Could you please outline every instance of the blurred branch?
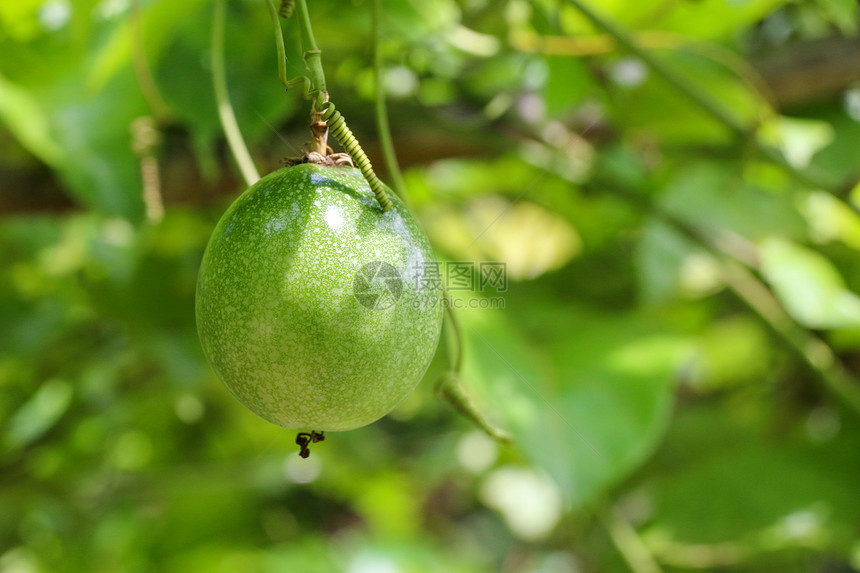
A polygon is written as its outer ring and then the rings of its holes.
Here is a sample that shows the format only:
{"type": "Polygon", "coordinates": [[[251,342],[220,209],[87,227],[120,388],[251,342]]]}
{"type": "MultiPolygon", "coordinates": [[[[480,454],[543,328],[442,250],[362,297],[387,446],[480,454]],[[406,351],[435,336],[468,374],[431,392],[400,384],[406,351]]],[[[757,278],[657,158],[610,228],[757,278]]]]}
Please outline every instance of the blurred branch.
{"type": "Polygon", "coordinates": [[[161,189],[161,180],[156,152],[162,140],[157,124],[170,122],[172,114],[158,88],[146,57],[146,52],[144,43],[140,0],[132,0],[129,14],[132,51],[131,55],[133,71],[138,85],[145,100],[152,111],[152,116],[140,117],[133,121],[130,127],[132,136],[132,149],[139,160],[142,188],[142,195],[147,220],[156,223],[163,219],[164,207],[161,189]]]}
{"type": "Polygon", "coordinates": [[[768,288],[745,267],[733,261],[723,261],[721,274],[732,291],[776,333],[805,363],[830,390],[858,413],[860,413],[860,381],[850,374],[827,343],[794,322],[768,288]]]}
{"type": "Polygon", "coordinates": [[[143,192],[143,198],[147,220],[154,223],[158,222],[164,217],[164,206],[161,191],[161,179],[156,155],[156,151],[161,142],[161,135],[156,124],[156,119],[151,116],[144,116],[134,120],[131,125],[132,139],[132,149],[139,159],[143,192]]]}
{"type": "Polygon", "coordinates": [[[678,543],[662,542],[659,547],[653,550],[661,562],[668,566],[686,569],[702,569],[711,570],[736,566],[751,558],[754,554],[750,548],[737,542],[729,542],[707,545],[702,544],[692,545],[678,543]]]}
{"type": "Polygon", "coordinates": [[[677,73],[651,54],[638,45],[629,33],[618,28],[608,20],[598,15],[579,0],[566,0],[598,28],[602,30],[611,37],[621,46],[635,55],[645,63],[659,76],[724,125],[741,138],[745,138],[749,135],[747,128],[715,101],[703,90],[682,75],[677,73]]]}
{"type": "Polygon", "coordinates": [[[682,75],[677,73],[659,59],[638,45],[627,31],[623,31],[612,23],[587,7],[581,0],[565,0],[573,6],[595,26],[610,36],[620,45],[648,65],[652,71],[727,128],[739,139],[743,141],[752,139],[758,152],[765,158],[803,184],[824,190],[838,196],[842,191],[843,185],[834,184],[819,173],[808,170],[802,171],[793,166],[779,151],[759,141],[754,132],[740,122],[706,92],[682,75]]]}
{"type": "Polygon", "coordinates": [[[248,187],[259,180],[260,176],[255,166],[243,139],[230,101],[227,87],[224,52],[225,4],[225,0],[215,0],[211,41],[211,63],[215,96],[220,120],[231,151],[248,187]]]}
{"type": "Polygon", "coordinates": [[[609,507],[597,510],[596,515],[618,551],[634,573],[661,573],[662,570],[648,548],[638,534],[634,527],[614,508],[609,507]]]}
{"type": "Polygon", "coordinates": [[[769,84],[779,104],[785,106],[794,106],[819,101],[833,99],[860,80],[860,37],[835,36],[811,41],[800,41],[782,45],[778,49],[753,56],[752,63],[760,72],[765,81],[769,84]]]}
{"type": "MultiPolygon", "coordinates": [[[[768,117],[776,114],[774,107],[777,99],[762,75],[753,65],[735,52],[719,44],[692,38],[668,31],[637,31],[634,40],[639,47],[646,49],[663,49],[693,53],[714,61],[728,70],[746,84],[750,91],[760,97],[764,109],[762,115],[768,117]]],[[[557,36],[522,33],[511,38],[511,43],[514,48],[525,52],[549,55],[578,57],[602,55],[610,53],[617,49],[619,43],[607,34],[580,37],[557,36]]]]}
{"type": "Polygon", "coordinates": [[[827,343],[795,322],[785,310],[767,286],[750,271],[744,256],[739,256],[731,252],[720,242],[659,208],[651,202],[610,183],[600,182],[616,194],[643,211],[657,218],[706,250],[718,263],[721,276],[732,293],[770,328],[783,343],[796,354],[825,387],[860,414],[860,382],[847,370],[827,343]]]}
{"type": "Polygon", "coordinates": [[[395,192],[403,201],[408,203],[405,185],[392,140],[387,109],[382,49],[381,26],[381,0],[373,0],[373,58],[375,78],[375,99],[376,117],[379,139],[387,170],[391,178],[395,192]]]}

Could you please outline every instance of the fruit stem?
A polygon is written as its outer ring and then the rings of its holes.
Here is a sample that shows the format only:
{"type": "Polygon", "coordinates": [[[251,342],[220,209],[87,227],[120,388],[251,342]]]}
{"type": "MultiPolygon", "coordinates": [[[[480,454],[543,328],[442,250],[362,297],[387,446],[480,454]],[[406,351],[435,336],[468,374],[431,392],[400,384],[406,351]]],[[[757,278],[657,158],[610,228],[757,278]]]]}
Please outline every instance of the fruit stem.
{"type": "Polygon", "coordinates": [[[314,141],[312,153],[308,154],[308,158],[316,155],[325,160],[328,151],[327,138],[329,129],[360,170],[368,184],[373,191],[383,211],[387,211],[391,205],[383,186],[373,171],[372,165],[355,137],[347,126],[342,116],[329,101],[321,59],[321,53],[315,41],[308,12],[306,0],[296,0],[301,41],[308,75],[295,81],[306,81],[306,96],[312,100],[311,117],[311,130],[314,141]]]}
{"type": "Polygon", "coordinates": [[[313,150],[321,156],[326,157],[328,150],[327,140],[328,134],[328,127],[320,108],[328,99],[325,77],[321,61],[321,51],[316,44],[309,16],[306,0],[297,0],[296,4],[303,55],[308,73],[308,93],[312,95],[311,118],[310,128],[313,138],[313,150]]]}
{"type": "MultiPolygon", "coordinates": [[[[329,149],[327,143],[329,130],[327,121],[323,118],[324,112],[318,109],[318,97],[312,100],[310,127],[313,139],[312,150],[324,158],[326,157],[329,149]]],[[[327,92],[322,92],[322,103],[328,102],[329,98],[327,92]]]]}
{"type": "Polygon", "coordinates": [[[308,10],[306,0],[296,0],[297,15],[298,19],[303,56],[309,73],[309,93],[313,94],[326,92],[326,82],[321,60],[321,52],[316,44],[311,24],[308,10]]]}

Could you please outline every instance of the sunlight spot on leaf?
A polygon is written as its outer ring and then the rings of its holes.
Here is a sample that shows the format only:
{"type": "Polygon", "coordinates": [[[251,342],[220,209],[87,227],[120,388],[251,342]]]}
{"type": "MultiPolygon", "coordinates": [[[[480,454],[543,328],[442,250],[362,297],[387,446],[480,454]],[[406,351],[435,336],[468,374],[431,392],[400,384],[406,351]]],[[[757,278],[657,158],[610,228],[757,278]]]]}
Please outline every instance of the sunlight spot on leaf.
{"type": "Polygon", "coordinates": [[[67,0],[53,0],[43,4],[40,8],[39,13],[39,19],[44,29],[48,31],[56,31],[62,29],[69,22],[71,15],[71,6],[67,0]]]}
{"type": "Polygon", "coordinates": [[[545,538],[552,530],[560,519],[562,512],[562,497],[556,485],[546,476],[525,468],[504,467],[489,475],[482,485],[480,495],[484,503],[500,512],[514,535],[524,540],[535,541],[545,538]]]}
{"type": "Polygon", "coordinates": [[[350,563],[346,571],[348,573],[399,573],[401,570],[396,563],[386,556],[376,553],[364,552],[355,557],[350,563]]]}
{"type": "Polygon", "coordinates": [[[824,121],[791,118],[779,116],[763,124],[760,131],[763,140],[779,148],[793,167],[800,168],[807,167],[816,153],[830,144],[834,138],[834,130],[832,126],[824,121]]]}
{"type": "Polygon", "coordinates": [[[496,55],[500,48],[500,40],[494,36],[480,33],[460,25],[456,27],[449,33],[448,38],[452,45],[463,51],[477,56],[488,57],[496,55]]]}
{"type": "Polygon", "coordinates": [[[494,464],[498,456],[498,448],[496,443],[489,437],[484,432],[475,430],[466,434],[457,444],[457,459],[464,468],[471,473],[475,474],[479,474],[486,470],[494,464]]]}

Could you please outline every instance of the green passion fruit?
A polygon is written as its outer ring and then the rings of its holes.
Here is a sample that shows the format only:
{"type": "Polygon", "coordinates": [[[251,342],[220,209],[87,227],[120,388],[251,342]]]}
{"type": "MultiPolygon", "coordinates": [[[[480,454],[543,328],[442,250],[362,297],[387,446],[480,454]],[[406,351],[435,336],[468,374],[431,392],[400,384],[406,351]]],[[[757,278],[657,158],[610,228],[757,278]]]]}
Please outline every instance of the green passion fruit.
{"type": "Polygon", "coordinates": [[[360,172],[355,168],[325,166],[307,163],[274,171],[250,187],[230,206],[214,230],[204,254],[197,285],[196,310],[198,332],[206,357],[230,392],[251,411],[278,426],[303,431],[340,431],[362,427],[385,415],[413,390],[424,374],[438,345],[442,321],[441,288],[430,274],[436,261],[425,233],[401,201],[389,191],[393,206],[384,213],[360,172]]]}

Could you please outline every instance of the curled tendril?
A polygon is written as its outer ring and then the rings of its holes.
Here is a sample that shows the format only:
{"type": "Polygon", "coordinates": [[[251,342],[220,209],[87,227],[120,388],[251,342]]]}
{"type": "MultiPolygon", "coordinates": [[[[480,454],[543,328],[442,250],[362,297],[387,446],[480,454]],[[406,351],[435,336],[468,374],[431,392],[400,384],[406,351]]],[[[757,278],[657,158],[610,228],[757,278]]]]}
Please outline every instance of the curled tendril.
{"type": "Polygon", "coordinates": [[[316,103],[317,108],[322,112],[322,119],[327,122],[328,129],[344,149],[353,159],[374,193],[383,211],[388,211],[391,206],[391,202],[381,182],[374,172],[370,162],[355,136],[348,127],[341,113],[337,111],[333,103],[329,101],[323,101],[324,97],[318,97],[316,103]]]}
{"type": "Polygon", "coordinates": [[[281,18],[286,19],[290,18],[295,8],[295,0],[282,0],[280,6],[278,14],[281,18]]]}

